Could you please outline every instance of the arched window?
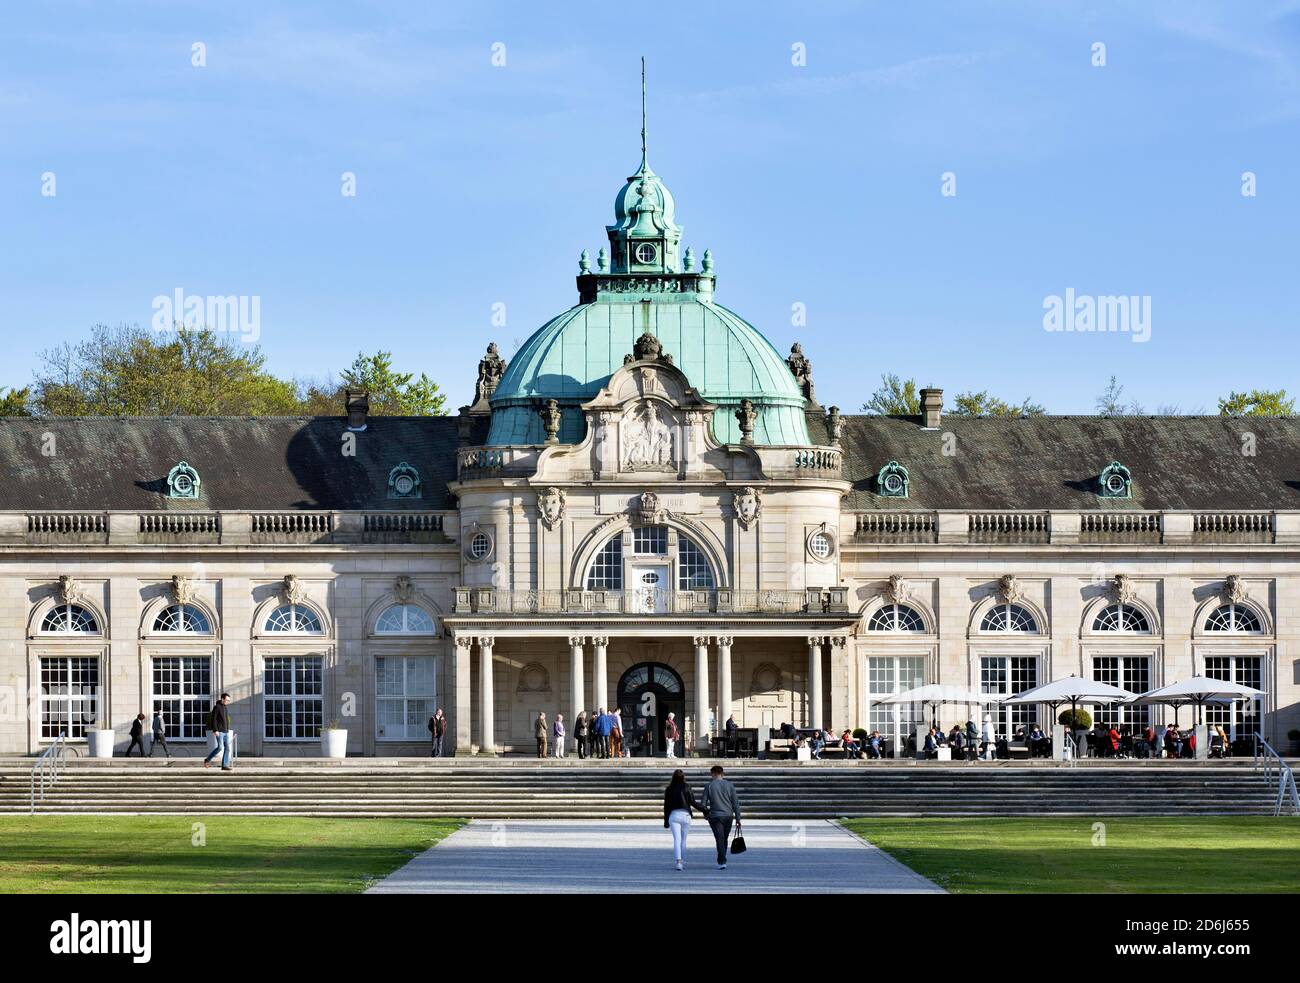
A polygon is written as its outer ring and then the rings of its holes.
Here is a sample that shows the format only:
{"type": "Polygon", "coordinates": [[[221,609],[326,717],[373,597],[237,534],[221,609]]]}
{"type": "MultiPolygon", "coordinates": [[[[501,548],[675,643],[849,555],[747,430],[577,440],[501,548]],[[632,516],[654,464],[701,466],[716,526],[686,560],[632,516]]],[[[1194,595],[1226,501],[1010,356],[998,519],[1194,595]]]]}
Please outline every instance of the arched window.
{"type": "Polygon", "coordinates": [[[689,590],[712,589],[715,583],[711,568],[703,551],[690,539],[679,534],[678,541],[678,590],[689,590]]]}
{"type": "Polygon", "coordinates": [[[1204,628],[1206,632],[1254,633],[1262,632],[1262,625],[1258,616],[1247,607],[1228,602],[1216,608],[1207,618],[1204,628]]]}
{"type": "Polygon", "coordinates": [[[621,590],[623,586],[622,537],[620,533],[614,536],[600,551],[593,560],[588,573],[586,588],[590,590],[621,590]]]}
{"type": "Polygon", "coordinates": [[[394,604],[384,610],[377,619],[375,627],[375,634],[422,634],[426,635],[434,633],[434,621],[421,607],[411,604],[394,604]]]}
{"type": "Polygon", "coordinates": [[[1098,613],[1092,625],[1093,632],[1111,632],[1150,633],[1151,629],[1149,621],[1145,614],[1136,608],[1123,604],[1117,603],[1108,606],[1098,613]]]}
{"type": "Polygon", "coordinates": [[[49,634],[95,634],[100,631],[95,617],[88,609],[76,604],[66,604],[53,607],[43,618],[40,631],[49,634]]]}
{"type": "Polygon", "coordinates": [[[285,604],[276,608],[266,620],[264,630],[269,633],[312,634],[321,634],[323,630],[319,616],[308,607],[294,604],[285,604]]]}
{"type": "Polygon", "coordinates": [[[1035,618],[1025,607],[1015,604],[1001,604],[990,609],[981,622],[980,632],[1038,633],[1038,628],[1035,618]]]}
{"type": "Polygon", "coordinates": [[[206,615],[196,607],[178,604],[165,607],[155,619],[152,629],[153,633],[172,633],[211,634],[211,625],[206,615]]]}
{"type": "Polygon", "coordinates": [[[896,604],[887,604],[873,613],[866,626],[868,631],[891,632],[925,632],[924,622],[919,613],[909,606],[896,604]]]}

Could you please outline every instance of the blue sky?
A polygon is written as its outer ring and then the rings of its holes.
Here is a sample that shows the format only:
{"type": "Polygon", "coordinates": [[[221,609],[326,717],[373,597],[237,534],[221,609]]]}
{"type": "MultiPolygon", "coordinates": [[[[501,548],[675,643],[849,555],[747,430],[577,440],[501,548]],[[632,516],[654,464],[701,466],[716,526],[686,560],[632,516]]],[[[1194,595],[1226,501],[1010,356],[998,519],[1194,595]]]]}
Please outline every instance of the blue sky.
{"type": "Polygon", "coordinates": [[[1089,412],[1112,372],[1144,406],[1209,410],[1229,388],[1297,388],[1297,233],[1300,228],[1300,2],[662,4],[641,15],[635,5],[387,2],[237,3],[123,0],[12,5],[0,27],[0,220],[0,328],[7,352],[0,384],[28,383],[39,348],[84,337],[94,322],[149,324],[154,296],[185,292],[261,297],[261,342],[277,374],[316,377],[347,364],[359,349],[391,348],[402,366],[431,374],[457,406],[470,399],[477,360],[490,339],[508,354],[539,325],[574,302],[577,253],[601,246],[615,194],[638,163],[639,55],[650,61],[650,161],[675,194],[686,243],[715,253],[719,300],[757,324],[783,353],[798,339],[813,362],[820,401],[855,410],[888,370],[955,392],[983,388],[1010,399],[1031,396],[1059,414],[1089,412]],[[1044,332],[1043,299],[1066,291],[1151,297],[1151,337],[1044,332]],[[340,194],[341,172],[356,173],[357,197],[340,194]],[[1242,172],[1257,174],[1257,196],[1241,195],[1242,172]],[[191,66],[193,42],[206,44],[207,67],[191,66]],[[956,197],[941,195],[942,173],[956,174],[956,197]],[[41,196],[43,173],[56,174],[56,197],[41,196]],[[807,325],[791,325],[792,304],[806,305],[807,325]],[[1096,41],[1106,44],[1106,67],[1091,65],[1096,41]],[[506,65],[492,65],[492,44],[505,44],[506,65]],[[792,65],[793,44],[806,46],[806,66],[792,65]],[[493,304],[505,304],[505,326],[492,325],[493,304]]]}

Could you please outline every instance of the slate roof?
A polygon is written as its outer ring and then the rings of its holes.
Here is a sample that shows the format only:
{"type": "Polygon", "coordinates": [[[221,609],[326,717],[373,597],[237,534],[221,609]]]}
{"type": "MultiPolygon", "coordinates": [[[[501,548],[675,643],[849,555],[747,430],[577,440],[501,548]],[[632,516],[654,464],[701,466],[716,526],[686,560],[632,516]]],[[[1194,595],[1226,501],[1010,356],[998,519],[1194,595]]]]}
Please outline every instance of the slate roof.
{"type": "MultiPolygon", "coordinates": [[[[1251,510],[1300,509],[1300,418],[1146,417],[1046,416],[1019,418],[977,418],[945,415],[938,430],[924,430],[918,417],[846,416],[841,439],[845,478],[854,484],[843,506],[849,510],[899,509],[1001,510],[1251,510]],[[1100,470],[1115,459],[1132,471],[1132,499],[1102,499],[1095,493],[1100,470]],[[909,498],[887,498],[876,494],[876,474],[891,459],[909,468],[909,498]],[[1254,457],[1242,454],[1247,433],[1254,435],[1254,457]],[[953,454],[945,456],[945,434],[951,434],[953,454]]],[[[823,411],[811,410],[808,415],[813,442],[829,442],[823,411]]]]}
{"type": "Polygon", "coordinates": [[[321,509],[426,510],[451,508],[446,485],[455,478],[457,438],[455,417],[371,417],[366,431],[356,433],[356,457],[344,457],[342,437],[346,430],[344,417],[290,418],[257,417],[0,419],[0,510],[266,510],[321,509]],[[197,501],[166,497],[166,475],[183,458],[200,472],[202,497],[197,501]],[[404,461],[415,467],[422,477],[422,499],[388,499],[387,479],[391,468],[404,461]],[[42,456],[45,433],[54,434],[54,456],[42,456]]]}
{"type": "MultiPolygon", "coordinates": [[[[1234,510],[1300,509],[1300,418],[1130,417],[1045,416],[1020,419],[945,417],[939,431],[925,431],[916,417],[846,416],[842,440],[845,477],[853,486],[844,503],[849,510],[1007,509],[1234,510]],[[1097,475],[1113,459],[1132,469],[1132,499],[1102,499],[1095,493],[1097,475]],[[876,494],[875,475],[891,459],[910,470],[910,498],[886,498],[876,494]],[[1256,455],[1243,455],[1243,434],[1254,433],[1256,455]],[[944,433],[953,435],[955,454],[944,455],[944,433]]],[[[0,510],[139,510],[447,509],[454,506],[445,486],[455,478],[458,427],[455,417],[371,417],[366,431],[357,434],[356,457],[343,457],[344,418],[0,418],[0,510]],[[184,458],[200,472],[203,496],[197,501],[166,498],[165,478],[171,467],[184,458]],[[402,460],[418,468],[423,482],[422,499],[388,499],[387,473],[402,460]],[[54,434],[56,455],[42,455],[45,433],[54,434]]],[[[806,416],[813,443],[829,443],[822,410],[811,408],[806,416]]],[[[476,418],[469,442],[481,443],[486,420],[476,418]]]]}

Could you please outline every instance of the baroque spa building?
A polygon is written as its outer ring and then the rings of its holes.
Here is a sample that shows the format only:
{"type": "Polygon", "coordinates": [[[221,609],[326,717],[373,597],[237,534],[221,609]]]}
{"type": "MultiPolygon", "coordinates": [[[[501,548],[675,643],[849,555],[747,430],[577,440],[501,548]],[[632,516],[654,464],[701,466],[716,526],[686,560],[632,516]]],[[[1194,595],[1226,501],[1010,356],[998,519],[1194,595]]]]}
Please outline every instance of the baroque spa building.
{"type": "MultiPolygon", "coordinates": [[[[120,750],[136,713],[164,712],[173,750],[204,747],[203,716],[215,695],[229,690],[242,754],[317,754],[321,727],[345,727],[351,755],[427,755],[426,719],[440,705],[451,717],[447,754],[532,752],[534,717],[620,705],[633,754],[663,753],[663,719],[672,711],[693,748],[731,715],[742,728],[792,724],[876,728],[897,741],[914,725],[914,708],[880,704],[890,692],[934,681],[1005,696],[1074,672],[1140,691],[1197,673],[1232,679],[1267,691],[1261,704],[1208,710],[1237,737],[1261,728],[1275,743],[1300,724],[1300,421],[1292,419],[1046,417],[1006,419],[943,416],[941,391],[924,390],[919,417],[852,416],[817,404],[810,363],[798,345],[784,358],[758,329],[719,302],[713,256],[683,249],[672,194],[644,161],[618,193],[607,248],[580,261],[577,304],[540,327],[507,362],[489,345],[471,404],[451,418],[370,417],[365,393],[350,392],[345,416],[324,418],[8,419],[0,421],[0,693],[0,753],[33,754],[62,732],[83,741],[88,728],[115,729],[120,750]]],[[[1160,722],[1172,710],[1098,707],[1102,720],[1160,722]]],[[[995,710],[999,731],[1048,715],[1045,707],[995,710]]],[[[952,707],[944,721],[965,720],[974,708],[952,707]]]]}

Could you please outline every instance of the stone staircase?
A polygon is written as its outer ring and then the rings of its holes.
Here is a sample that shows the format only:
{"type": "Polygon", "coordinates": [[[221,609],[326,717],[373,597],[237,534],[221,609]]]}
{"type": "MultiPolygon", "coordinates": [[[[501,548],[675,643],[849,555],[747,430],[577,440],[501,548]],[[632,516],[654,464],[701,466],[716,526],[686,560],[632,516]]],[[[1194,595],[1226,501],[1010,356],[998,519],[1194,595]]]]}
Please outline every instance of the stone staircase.
{"type": "MultiPolygon", "coordinates": [[[[202,769],[197,761],[72,761],[36,808],[39,814],[271,815],[337,817],[595,818],[654,818],[661,815],[662,793],[671,768],[668,762],[628,765],[603,762],[472,761],[459,759],[314,761],[246,758],[231,773],[202,769]]],[[[852,816],[964,816],[997,815],[1074,816],[1272,814],[1273,798],[1264,780],[1247,762],[1220,764],[1079,765],[1075,767],[989,763],[945,765],[934,763],[799,763],[727,761],[728,776],[737,784],[745,814],[753,818],[806,819],[852,816]]],[[[0,759],[0,814],[28,814],[31,759],[0,759]]],[[[708,762],[682,762],[694,787],[706,781],[708,762]]]]}

